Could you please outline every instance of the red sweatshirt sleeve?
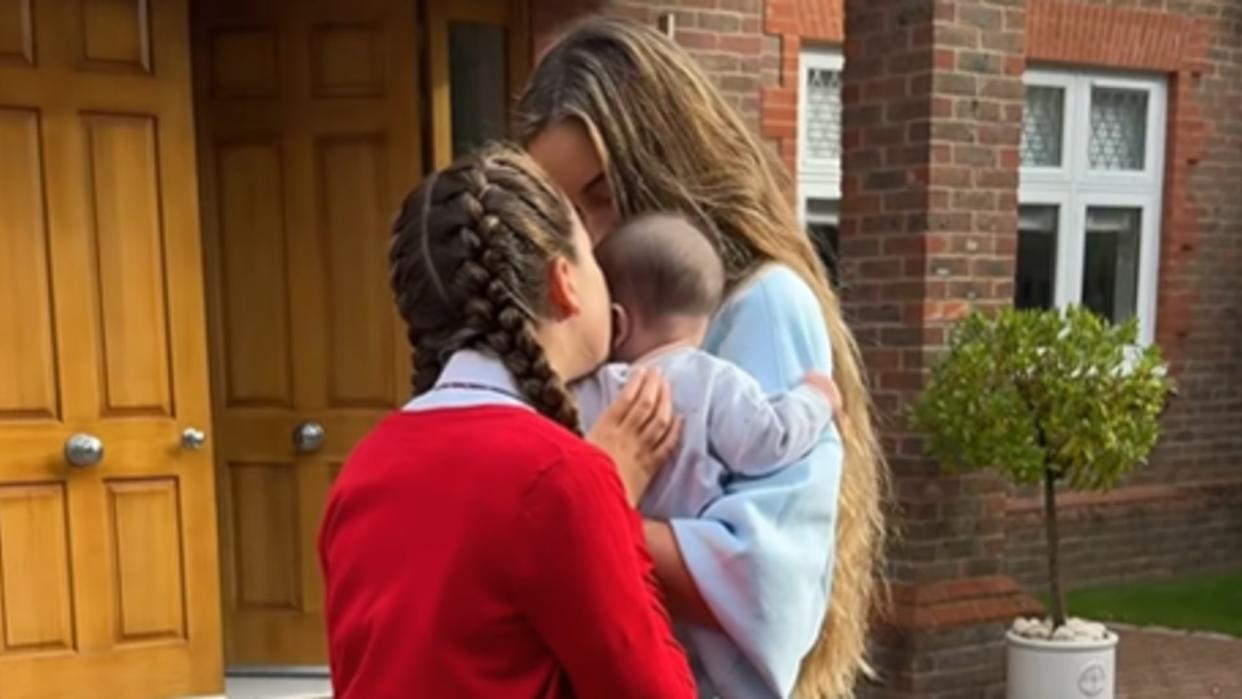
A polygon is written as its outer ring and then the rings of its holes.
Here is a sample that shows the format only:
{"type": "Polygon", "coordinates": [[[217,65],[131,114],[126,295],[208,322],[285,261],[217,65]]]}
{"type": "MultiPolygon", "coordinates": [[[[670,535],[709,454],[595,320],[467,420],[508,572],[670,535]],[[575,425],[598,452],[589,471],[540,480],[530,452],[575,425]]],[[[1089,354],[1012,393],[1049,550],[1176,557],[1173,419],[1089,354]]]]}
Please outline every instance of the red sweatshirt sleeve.
{"type": "Polygon", "coordinates": [[[600,453],[582,449],[542,471],[524,496],[522,549],[527,552],[520,594],[536,629],[563,665],[577,696],[654,699],[695,697],[694,683],[683,651],[672,634],[668,615],[661,602],[650,559],[643,543],[640,518],[624,497],[623,487],[610,461],[600,453]]]}

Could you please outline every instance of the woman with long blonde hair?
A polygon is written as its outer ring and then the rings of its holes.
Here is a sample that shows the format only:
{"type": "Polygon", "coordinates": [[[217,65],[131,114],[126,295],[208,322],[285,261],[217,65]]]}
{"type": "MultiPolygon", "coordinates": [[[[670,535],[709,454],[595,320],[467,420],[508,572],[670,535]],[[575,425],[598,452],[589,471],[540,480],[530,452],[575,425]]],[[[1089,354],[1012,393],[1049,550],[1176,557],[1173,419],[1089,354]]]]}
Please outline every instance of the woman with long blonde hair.
{"type": "Polygon", "coordinates": [[[755,137],[687,53],[654,29],[626,20],[596,17],[575,27],[542,58],[516,108],[518,133],[528,150],[570,197],[596,243],[624,220],[647,211],[680,211],[710,233],[726,265],[731,294],[715,320],[704,348],[747,369],[770,392],[788,389],[810,369],[831,370],[843,394],[848,416],[803,462],[764,477],[727,483],[726,494],[694,518],[645,522],[645,534],[671,609],[691,642],[701,695],[750,699],[774,697],[851,697],[860,672],[865,672],[868,623],[876,591],[885,532],[881,509],[887,473],[873,428],[858,350],[810,241],[799,226],[791,202],[789,177],[774,154],[755,137]]]}

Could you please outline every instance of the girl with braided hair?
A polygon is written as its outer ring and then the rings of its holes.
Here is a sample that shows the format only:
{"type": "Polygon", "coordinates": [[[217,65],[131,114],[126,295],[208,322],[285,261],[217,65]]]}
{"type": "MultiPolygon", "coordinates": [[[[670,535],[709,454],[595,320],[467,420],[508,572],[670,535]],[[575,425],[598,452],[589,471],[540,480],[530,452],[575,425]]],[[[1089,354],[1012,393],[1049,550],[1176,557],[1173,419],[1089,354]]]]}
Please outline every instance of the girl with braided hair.
{"type": "Polygon", "coordinates": [[[585,231],[567,199],[527,157],[497,145],[435,174],[406,198],[395,223],[390,252],[392,287],[414,351],[414,400],[386,419],[357,446],[333,486],[320,536],[333,684],[337,699],[520,697],[682,698],[695,696],[693,679],[658,595],[634,506],[658,465],[670,454],[678,436],[664,382],[650,373],[639,376],[584,441],[566,383],[593,371],[604,359],[609,345],[609,296],[585,231]]]}

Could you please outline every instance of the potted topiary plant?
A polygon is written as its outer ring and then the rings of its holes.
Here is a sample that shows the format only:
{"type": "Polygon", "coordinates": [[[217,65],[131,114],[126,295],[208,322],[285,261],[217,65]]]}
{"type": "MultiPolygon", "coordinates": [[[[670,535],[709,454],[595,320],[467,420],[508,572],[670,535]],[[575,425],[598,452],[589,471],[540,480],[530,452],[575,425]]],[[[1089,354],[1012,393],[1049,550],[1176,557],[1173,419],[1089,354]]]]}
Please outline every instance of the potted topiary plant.
{"type": "Polygon", "coordinates": [[[1159,419],[1171,387],[1157,346],[1138,347],[1136,321],[1115,325],[1082,307],[1065,310],[1004,310],[995,314],[971,313],[954,330],[947,353],[934,370],[913,411],[913,424],[927,435],[927,451],[948,468],[989,469],[1003,473],[1020,486],[1041,486],[1044,500],[1050,589],[1048,620],[1017,620],[1008,634],[1008,699],[1112,699],[1117,636],[1102,625],[1067,617],[1059,559],[1057,490],[1112,488],[1138,464],[1143,463],[1158,439],[1159,419]]]}

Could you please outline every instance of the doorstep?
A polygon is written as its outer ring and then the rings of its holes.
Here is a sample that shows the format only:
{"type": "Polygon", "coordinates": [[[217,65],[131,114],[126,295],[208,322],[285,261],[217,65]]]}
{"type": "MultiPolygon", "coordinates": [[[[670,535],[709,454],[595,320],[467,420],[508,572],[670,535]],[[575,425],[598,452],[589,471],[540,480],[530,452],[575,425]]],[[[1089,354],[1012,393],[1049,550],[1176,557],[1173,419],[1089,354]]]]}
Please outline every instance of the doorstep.
{"type": "Polygon", "coordinates": [[[225,694],[188,697],[184,699],[332,699],[331,687],[326,670],[319,671],[299,669],[289,672],[265,668],[235,672],[230,671],[225,680],[225,694]]]}

